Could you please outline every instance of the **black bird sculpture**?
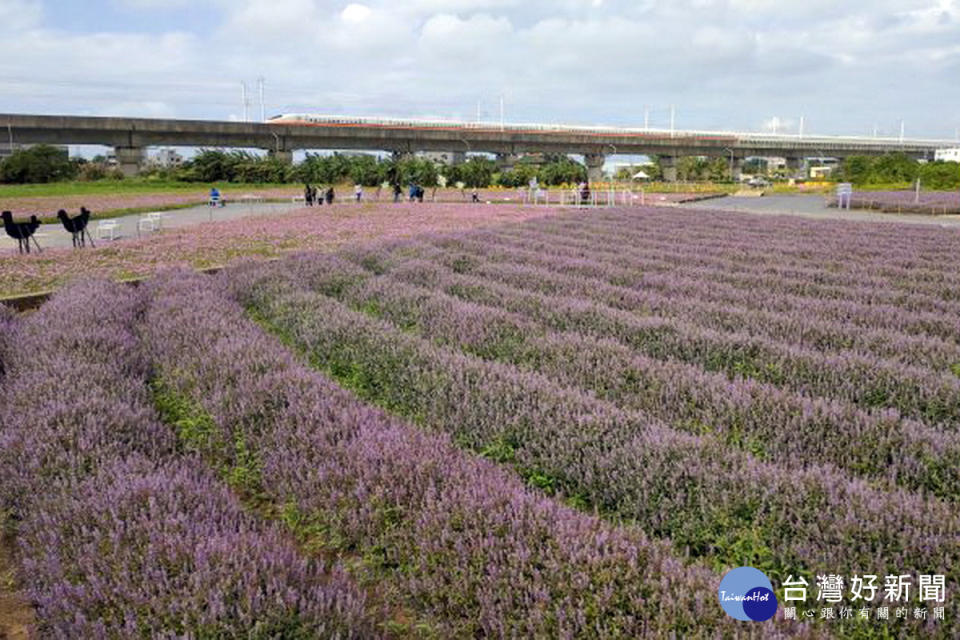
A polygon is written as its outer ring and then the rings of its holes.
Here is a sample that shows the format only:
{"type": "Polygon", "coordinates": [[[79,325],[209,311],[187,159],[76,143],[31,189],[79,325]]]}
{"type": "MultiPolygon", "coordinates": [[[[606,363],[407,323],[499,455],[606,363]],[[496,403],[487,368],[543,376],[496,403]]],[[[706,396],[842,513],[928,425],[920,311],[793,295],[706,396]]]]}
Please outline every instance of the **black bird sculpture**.
{"type": "Polygon", "coordinates": [[[18,222],[14,221],[11,211],[2,211],[2,218],[6,232],[11,237],[17,240],[20,253],[31,253],[30,240],[33,239],[33,242],[38,252],[42,252],[34,236],[34,234],[41,224],[36,215],[32,215],[28,222],[18,222]]]}
{"type": "Polygon", "coordinates": [[[95,249],[95,245],[92,238],[87,230],[91,212],[84,207],[81,207],[81,212],[77,217],[70,218],[66,211],[62,209],[58,211],[57,216],[66,230],[72,234],[72,239],[74,248],[78,248],[85,247],[87,238],[95,249]]]}

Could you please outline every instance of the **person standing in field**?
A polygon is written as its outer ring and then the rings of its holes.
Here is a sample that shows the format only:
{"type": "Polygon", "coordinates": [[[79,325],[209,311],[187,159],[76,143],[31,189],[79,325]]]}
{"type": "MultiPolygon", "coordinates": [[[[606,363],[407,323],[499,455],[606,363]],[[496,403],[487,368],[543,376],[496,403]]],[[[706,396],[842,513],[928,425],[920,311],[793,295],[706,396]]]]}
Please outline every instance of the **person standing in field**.
{"type": "Polygon", "coordinates": [[[328,205],[332,205],[335,198],[335,194],[334,189],[331,185],[326,191],[325,195],[326,201],[328,205]]]}
{"type": "Polygon", "coordinates": [[[355,194],[356,202],[361,202],[363,195],[363,188],[361,184],[355,184],[355,194]]]}
{"type": "Polygon", "coordinates": [[[313,189],[309,184],[305,184],[304,189],[304,197],[305,205],[309,207],[313,206],[313,189]]]}
{"type": "Polygon", "coordinates": [[[402,189],[399,183],[395,182],[393,186],[393,191],[394,203],[398,203],[400,201],[402,193],[402,189]]]}

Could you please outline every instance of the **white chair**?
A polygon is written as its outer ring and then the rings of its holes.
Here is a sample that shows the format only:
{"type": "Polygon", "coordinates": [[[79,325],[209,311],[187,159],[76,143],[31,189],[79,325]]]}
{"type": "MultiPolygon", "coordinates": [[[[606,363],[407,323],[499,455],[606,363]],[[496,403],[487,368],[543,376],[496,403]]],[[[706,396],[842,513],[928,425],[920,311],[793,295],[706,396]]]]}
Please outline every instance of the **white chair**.
{"type": "Polygon", "coordinates": [[[119,226],[118,221],[114,219],[109,220],[104,220],[98,221],[97,230],[97,238],[101,240],[107,239],[114,240],[119,236],[119,226]]]}
{"type": "Polygon", "coordinates": [[[138,232],[152,232],[156,230],[156,223],[155,219],[148,214],[140,216],[138,220],[138,232]]]}
{"type": "Polygon", "coordinates": [[[151,212],[141,216],[138,222],[138,230],[142,232],[147,231],[151,232],[162,229],[164,214],[161,212],[151,212]]]}

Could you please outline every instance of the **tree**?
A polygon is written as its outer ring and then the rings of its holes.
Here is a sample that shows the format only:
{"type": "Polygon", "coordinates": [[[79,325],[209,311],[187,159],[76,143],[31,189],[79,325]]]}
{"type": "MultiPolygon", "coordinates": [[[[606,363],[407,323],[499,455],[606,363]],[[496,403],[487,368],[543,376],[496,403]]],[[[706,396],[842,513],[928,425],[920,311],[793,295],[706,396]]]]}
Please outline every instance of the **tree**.
{"type": "Polygon", "coordinates": [[[44,183],[70,179],[77,175],[78,165],[70,160],[68,154],[64,151],[48,145],[38,145],[29,148],[16,150],[0,164],[0,181],[7,183],[44,183]]]}
{"type": "Polygon", "coordinates": [[[194,158],[184,164],[185,174],[191,181],[207,182],[230,181],[234,177],[236,165],[243,160],[235,153],[229,153],[219,150],[202,149],[194,158]]]}
{"type": "Polygon", "coordinates": [[[960,188],[960,163],[938,161],[936,162],[920,165],[919,175],[922,185],[927,188],[941,190],[948,190],[960,188]]]}
{"type": "Polygon", "coordinates": [[[462,181],[467,188],[484,188],[491,185],[496,171],[496,163],[492,159],[480,156],[472,156],[465,163],[448,168],[448,178],[453,182],[462,181]]]}
{"type": "Polygon", "coordinates": [[[875,157],[872,162],[870,175],[871,182],[878,183],[890,183],[913,182],[919,174],[919,163],[902,153],[896,153],[875,157]]]}
{"type": "Polygon", "coordinates": [[[376,157],[365,154],[350,158],[350,164],[348,172],[350,178],[355,184],[359,184],[370,187],[377,186],[382,183],[385,178],[386,173],[385,168],[381,166],[376,157]]]}
{"type": "Polygon", "coordinates": [[[539,173],[540,180],[543,184],[553,186],[568,184],[577,184],[587,180],[587,167],[581,163],[577,162],[566,156],[561,156],[549,162],[540,168],[539,173]]]}
{"type": "Polygon", "coordinates": [[[679,179],[685,181],[693,181],[705,179],[708,169],[708,159],[698,156],[685,156],[678,159],[676,163],[677,173],[679,179]]]}
{"type": "Polygon", "coordinates": [[[728,157],[712,157],[707,163],[705,170],[705,175],[706,179],[712,182],[717,182],[732,181],[730,162],[728,157]]]}
{"type": "Polygon", "coordinates": [[[393,161],[385,173],[387,180],[396,184],[402,185],[416,184],[423,187],[436,187],[438,183],[439,172],[436,164],[429,159],[411,156],[406,156],[393,161]]]}
{"type": "Polygon", "coordinates": [[[348,159],[340,154],[326,155],[312,154],[308,153],[305,159],[295,170],[295,175],[298,180],[305,183],[332,184],[342,181],[349,176],[350,168],[350,163],[348,159]]]}
{"type": "Polygon", "coordinates": [[[919,162],[902,153],[895,153],[876,157],[860,156],[850,156],[844,159],[837,173],[838,177],[845,181],[860,185],[900,183],[911,183],[923,172],[919,162]]]}
{"type": "Polygon", "coordinates": [[[538,170],[535,165],[523,163],[518,163],[510,170],[499,173],[498,184],[505,187],[526,187],[534,177],[538,177],[538,170]]]}

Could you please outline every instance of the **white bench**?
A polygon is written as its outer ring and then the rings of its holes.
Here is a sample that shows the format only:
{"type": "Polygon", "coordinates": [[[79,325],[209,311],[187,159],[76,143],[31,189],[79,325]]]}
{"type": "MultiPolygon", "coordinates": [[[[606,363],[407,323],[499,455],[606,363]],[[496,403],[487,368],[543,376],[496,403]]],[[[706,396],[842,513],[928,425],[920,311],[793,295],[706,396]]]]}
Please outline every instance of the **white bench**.
{"type": "Polygon", "coordinates": [[[115,219],[111,219],[109,220],[104,220],[98,221],[97,230],[97,239],[102,240],[106,239],[115,240],[119,235],[119,222],[115,219]],[[106,234],[107,238],[104,237],[106,234]]]}

